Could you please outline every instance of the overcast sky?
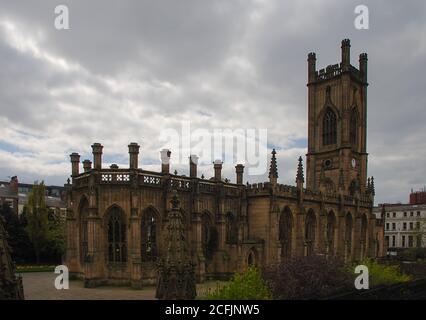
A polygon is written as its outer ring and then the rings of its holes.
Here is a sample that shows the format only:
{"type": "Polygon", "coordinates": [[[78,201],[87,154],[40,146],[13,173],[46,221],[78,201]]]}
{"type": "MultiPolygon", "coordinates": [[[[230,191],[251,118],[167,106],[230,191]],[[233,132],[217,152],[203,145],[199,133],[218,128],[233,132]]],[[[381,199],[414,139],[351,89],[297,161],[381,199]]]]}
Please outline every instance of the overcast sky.
{"type": "MultiPolygon", "coordinates": [[[[115,163],[125,167],[128,162],[127,146],[132,140],[141,144],[141,167],[159,171],[160,133],[167,128],[179,129],[183,120],[190,120],[191,129],[240,128],[266,128],[268,132],[268,147],[277,147],[279,164],[279,183],[294,184],[298,156],[306,154],[307,138],[307,54],[312,51],[317,53],[317,67],[340,62],[340,41],[350,37],[352,46],[352,64],[358,66],[358,53],[369,53],[368,129],[369,176],[375,175],[377,202],[406,202],[411,188],[418,189],[426,185],[426,82],[426,2],[422,0],[412,1],[300,1],[247,0],[93,1],[38,1],[0,0],[0,181],[17,174],[23,183],[43,179],[49,184],[63,185],[70,173],[69,153],[80,152],[82,159],[91,158],[90,146],[94,141],[104,144],[104,166],[115,163]],[[366,3],[370,12],[370,30],[354,29],[354,7],[366,3]],[[54,7],[64,3],[69,7],[70,30],[57,30],[54,26],[54,7]]],[[[224,163],[224,176],[234,180],[234,164],[224,163]]],[[[209,178],[213,173],[211,164],[198,170],[209,178]]],[[[188,167],[171,164],[181,174],[188,174],[188,167]]],[[[266,180],[266,175],[249,177],[252,182],[266,180]]]]}

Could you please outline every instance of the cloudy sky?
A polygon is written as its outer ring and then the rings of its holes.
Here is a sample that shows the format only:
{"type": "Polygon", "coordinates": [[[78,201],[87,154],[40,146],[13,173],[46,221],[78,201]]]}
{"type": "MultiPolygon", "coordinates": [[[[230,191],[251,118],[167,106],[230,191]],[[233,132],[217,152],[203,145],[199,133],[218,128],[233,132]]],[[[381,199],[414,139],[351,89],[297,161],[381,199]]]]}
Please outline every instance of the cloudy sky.
{"type": "MultiPolygon", "coordinates": [[[[70,173],[69,154],[75,151],[82,155],[82,159],[91,158],[90,144],[100,141],[104,146],[104,164],[128,164],[127,146],[132,140],[141,144],[141,167],[153,170],[159,170],[159,151],[163,145],[159,138],[166,128],[180,130],[183,121],[190,121],[191,129],[268,129],[268,147],[278,149],[280,183],[293,184],[298,156],[306,154],[307,136],[307,53],[313,51],[317,53],[317,65],[321,67],[340,62],[340,41],[350,37],[352,46],[352,64],[357,65],[357,55],[363,51],[369,54],[368,138],[369,174],[376,177],[377,202],[406,202],[411,188],[418,189],[426,185],[426,82],[426,4],[423,0],[411,1],[344,1],[336,0],[306,1],[252,0],[86,1],[40,1],[0,0],[0,181],[17,174],[23,183],[43,179],[49,184],[63,184],[70,173]],[[370,13],[370,30],[354,29],[354,8],[361,3],[367,5],[370,13]],[[68,5],[70,30],[56,30],[54,8],[60,4],[68,5]]],[[[233,163],[224,163],[224,176],[234,179],[233,163]]],[[[212,165],[202,165],[199,171],[208,177],[212,175],[212,165]]],[[[172,164],[172,169],[188,175],[187,165],[172,164]]],[[[266,180],[264,176],[249,176],[250,182],[266,180]]]]}

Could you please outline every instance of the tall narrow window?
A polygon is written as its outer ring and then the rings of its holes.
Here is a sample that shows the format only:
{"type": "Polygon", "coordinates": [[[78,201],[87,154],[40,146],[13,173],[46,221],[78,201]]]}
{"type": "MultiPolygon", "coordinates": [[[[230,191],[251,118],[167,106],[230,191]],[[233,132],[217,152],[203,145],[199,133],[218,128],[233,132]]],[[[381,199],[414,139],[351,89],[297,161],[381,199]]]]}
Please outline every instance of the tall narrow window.
{"type": "Polygon", "coordinates": [[[306,256],[311,256],[314,252],[315,239],[316,219],[314,212],[310,211],[307,216],[306,218],[305,227],[305,232],[306,252],[306,256]]]}
{"type": "Polygon", "coordinates": [[[234,244],[237,242],[238,236],[238,231],[236,219],[235,219],[233,214],[232,213],[228,213],[226,216],[226,243],[230,244],[234,244]]]}
{"type": "Polygon", "coordinates": [[[365,257],[367,253],[367,230],[368,228],[366,215],[364,214],[362,215],[361,224],[361,259],[362,261],[365,257]]]}
{"type": "Polygon", "coordinates": [[[149,209],[144,212],[141,223],[141,255],[142,261],[155,261],[157,257],[157,225],[156,216],[152,209],[149,209]]]}
{"type": "Polygon", "coordinates": [[[80,263],[84,263],[88,253],[88,209],[89,205],[87,200],[85,197],[80,206],[80,263]]]}
{"type": "Polygon", "coordinates": [[[114,263],[118,263],[127,262],[126,234],[126,230],[124,220],[122,216],[121,210],[115,207],[110,210],[108,217],[108,261],[114,263]]]}
{"type": "Polygon", "coordinates": [[[334,213],[330,211],[327,217],[327,228],[326,232],[327,240],[327,254],[329,255],[333,255],[334,253],[334,243],[335,233],[336,219],[334,213]]]}
{"type": "Polygon", "coordinates": [[[350,213],[347,213],[345,220],[345,258],[346,260],[350,260],[352,248],[352,240],[353,226],[353,222],[352,217],[350,213]]]}
{"type": "Polygon", "coordinates": [[[281,257],[285,259],[289,259],[291,257],[292,237],[292,230],[293,226],[292,215],[290,210],[287,206],[284,211],[280,216],[279,223],[279,240],[281,244],[281,257]]]}
{"type": "Polygon", "coordinates": [[[329,145],[336,144],[337,142],[337,119],[336,115],[330,107],[327,107],[323,120],[323,145],[329,145]]]}
{"type": "Polygon", "coordinates": [[[353,108],[351,112],[350,119],[350,140],[351,144],[355,145],[357,144],[357,140],[358,122],[358,116],[357,109],[355,108],[353,108]]]}

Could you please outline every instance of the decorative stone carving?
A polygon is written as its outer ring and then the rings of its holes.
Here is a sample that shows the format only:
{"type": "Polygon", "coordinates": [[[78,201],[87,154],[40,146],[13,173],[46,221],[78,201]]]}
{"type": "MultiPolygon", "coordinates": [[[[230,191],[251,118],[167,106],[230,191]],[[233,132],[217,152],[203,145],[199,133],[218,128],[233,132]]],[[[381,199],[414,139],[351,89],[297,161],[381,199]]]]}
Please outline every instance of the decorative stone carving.
{"type": "Polygon", "coordinates": [[[185,235],[185,227],[182,220],[182,216],[180,206],[180,202],[177,197],[177,193],[174,189],[172,198],[170,202],[172,207],[168,215],[168,224],[166,228],[166,234],[165,241],[167,245],[165,254],[158,264],[158,281],[156,295],[158,299],[176,300],[185,299],[194,299],[196,296],[195,274],[194,269],[195,265],[192,263],[190,254],[187,245],[185,235]]]}

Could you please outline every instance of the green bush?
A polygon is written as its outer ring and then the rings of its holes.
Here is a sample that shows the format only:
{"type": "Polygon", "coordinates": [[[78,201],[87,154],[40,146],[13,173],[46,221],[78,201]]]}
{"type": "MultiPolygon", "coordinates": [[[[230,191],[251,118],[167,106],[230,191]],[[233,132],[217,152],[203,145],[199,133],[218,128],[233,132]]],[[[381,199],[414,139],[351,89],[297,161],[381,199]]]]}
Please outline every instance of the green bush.
{"type": "MultiPolygon", "coordinates": [[[[366,260],[359,264],[367,266],[369,273],[370,287],[374,287],[382,285],[391,285],[399,283],[407,282],[411,280],[411,277],[401,272],[399,265],[388,265],[380,264],[373,260],[366,260]]],[[[354,269],[354,265],[351,271],[355,270],[354,269]]]]}
{"type": "Polygon", "coordinates": [[[250,268],[243,273],[238,273],[233,276],[232,280],[223,286],[216,289],[211,293],[201,298],[203,299],[214,300],[266,300],[271,299],[271,295],[267,286],[258,269],[254,268],[250,268]]]}

